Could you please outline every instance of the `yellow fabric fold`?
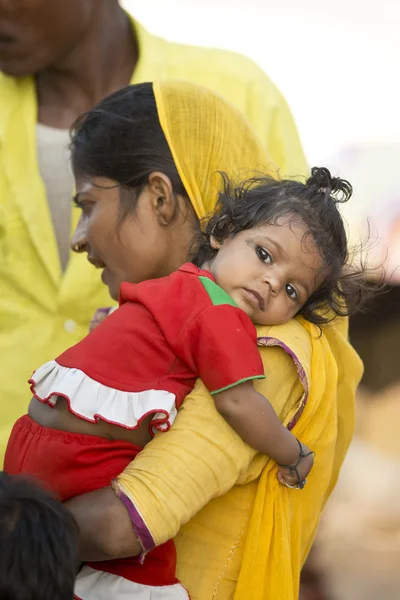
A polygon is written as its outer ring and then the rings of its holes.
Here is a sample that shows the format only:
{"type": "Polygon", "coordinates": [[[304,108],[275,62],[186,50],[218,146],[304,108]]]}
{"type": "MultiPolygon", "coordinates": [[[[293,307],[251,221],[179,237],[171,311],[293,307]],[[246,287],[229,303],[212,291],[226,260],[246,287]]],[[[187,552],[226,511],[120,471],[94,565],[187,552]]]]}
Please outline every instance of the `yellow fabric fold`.
{"type": "Polygon", "coordinates": [[[311,361],[304,355],[301,338],[290,334],[289,325],[269,329],[268,336],[279,336],[279,342],[291,350],[297,364],[309,368],[308,383],[309,393],[303,410],[292,432],[317,452],[316,461],[307,486],[303,491],[284,489],[276,480],[276,466],[270,461],[264,469],[259,482],[248,530],[239,579],[234,600],[248,600],[250,588],[252,600],[293,600],[299,597],[299,572],[309,550],[318,522],[318,517],[335,483],[350,442],[354,427],[354,392],[358,384],[362,371],[361,361],[347,341],[345,323],[327,326],[321,336],[317,327],[300,319],[301,326],[311,335],[311,361]]]}
{"type": "MultiPolygon", "coordinates": [[[[256,383],[257,390],[267,395],[285,425],[294,424],[293,432],[318,453],[308,486],[302,491],[290,490],[279,485],[276,478],[276,465],[246,446],[216,412],[212,399],[200,381],[185,401],[170,432],[157,436],[118,479],[118,485],[135,506],[156,545],[177,534],[178,575],[189,589],[193,600],[249,600],[296,600],[298,596],[300,570],[312,542],[322,508],[335,483],[353,432],[355,390],[361,376],[362,364],[347,340],[347,320],[338,319],[320,332],[318,328],[298,318],[284,325],[259,329],[259,334],[266,379],[256,383]]],[[[220,169],[235,179],[260,169],[273,171],[272,163],[246,120],[227,102],[203,88],[176,81],[155,84],[154,89],[160,121],[181,177],[197,214],[201,218],[213,209],[222,181],[216,174],[220,169]]]]}
{"type": "Polygon", "coordinates": [[[218,192],[221,188],[222,179],[218,172],[226,172],[233,181],[240,181],[259,172],[276,175],[277,169],[272,160],[267,154],[255,132],[245,117],[231,104],[220,96],[204,87],[181,81],[155,82],[153,86],[160,122],[167,140],[180,176],[198,217],[201,219],[214,209],[218,192]]]}

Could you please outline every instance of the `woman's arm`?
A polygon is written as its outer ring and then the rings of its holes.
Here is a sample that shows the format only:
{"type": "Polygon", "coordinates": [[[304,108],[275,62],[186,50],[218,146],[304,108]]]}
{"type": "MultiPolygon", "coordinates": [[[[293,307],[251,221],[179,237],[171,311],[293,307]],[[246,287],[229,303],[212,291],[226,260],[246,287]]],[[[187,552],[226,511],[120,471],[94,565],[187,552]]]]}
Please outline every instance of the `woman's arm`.
{"type": "Polygon", "coordinates": [[[182,523],[186,522],[215,496],[225,493],[236,483],[240,474],[245,472],[256,451],[247,446],[217,412],[213,400],[199,380],[193,391],[185,401],[170,431],[158,434],[144,449],[118,478],[115,487],[116,492],[110,487],[83,495],[65,503],[74,515],[80,530],[81,560],[106,560],[140,554],[175,536],[182,523]],[[145,521],[136,506],[142,504],[152,507],[145,521]],[[156,531],[158,536],[155,541],[149,531],[156,531]],[[135,504],[131,501],[134,494],[135,504]]]}
{"type": "Polygon", "coordinates": [[[98,561],[139,555],[143,550],[133,528],[131,519],[127,510],[112,488],[109,486],[72,499],[65,503],[74,516],[79,528],[79,556],[82,561],[98,561]]]}
{"type": "MultiPolygon", "coordinates": [[[[67,503],[76,518],[81,534],[81,560],[103,560],[135,555],[151,549],[176,535],[182,525],[188,521],[214,497],[224,494],[239,481],[244,481],[248,476],[249,465],[257,452],[243,442],[217,411],[213,400],[200,380],[184,403],[170,431],[156,436],[117,479],[115,486],[119,498],[110,487],[78,497],[67,503]]],[[[298,402],[302,392],[293,360],[280,348],[267,348],[260,351],[264,360],[266,379],[257,383],[257,389],[270,399],[280,419],[284,420],[298,402]],[[285,399],[280,407],[273,400],[278,397],[285,399]]],[[[268,458],[260,457],[253,478],[258,476],[268,458]]]]}

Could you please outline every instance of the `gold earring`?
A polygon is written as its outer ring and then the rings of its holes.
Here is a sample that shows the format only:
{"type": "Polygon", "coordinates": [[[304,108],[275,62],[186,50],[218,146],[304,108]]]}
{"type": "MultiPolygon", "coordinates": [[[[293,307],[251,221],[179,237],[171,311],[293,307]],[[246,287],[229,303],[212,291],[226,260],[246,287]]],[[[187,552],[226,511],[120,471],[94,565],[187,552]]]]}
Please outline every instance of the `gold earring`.
{"type": "Polygon", "coordinates": [[[79,252],[80,248],[80,244],[78,243],[77,243],[73,245],[73,251],[78,252],[79,252]]]}

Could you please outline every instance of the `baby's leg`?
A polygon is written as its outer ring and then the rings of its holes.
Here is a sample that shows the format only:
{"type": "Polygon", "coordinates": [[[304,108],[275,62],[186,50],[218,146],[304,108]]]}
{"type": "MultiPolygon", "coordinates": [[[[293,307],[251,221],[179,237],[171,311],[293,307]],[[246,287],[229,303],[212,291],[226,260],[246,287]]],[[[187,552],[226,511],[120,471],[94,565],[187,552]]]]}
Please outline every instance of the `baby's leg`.
{"type": "MultiPolygon", "coordinates": [[[[57,494],[63,501],[108,485],[114,478],[118,476],[135,457],[142,448],[126,441],[111,440],[96,436],[42,427],[27,415],[17,421],[12,432],[7,451],[5,467],[10,473],[30,475],[57,494]]],[[[78,576],[76,586],[76,596],[82,600],[99,600],[106,599],[125,600],[132,597],[138,600],[188,600],[188,594],[175,577],[176,551],[172,539],[148,553],[143,565],[137,557],[85,565],[78,576]]]]}
{"type": "Polygon", "coordinates": [[[45,487],[51,490],[63,501],[108,485],[135,457],[142,448],[126,441],[111,441],[102,437],[65,431],[44,427],[25,415],[19,419],[13,427],[7,448],[4,467],[11,474],[24,474],[34,477],[45,487]]]}

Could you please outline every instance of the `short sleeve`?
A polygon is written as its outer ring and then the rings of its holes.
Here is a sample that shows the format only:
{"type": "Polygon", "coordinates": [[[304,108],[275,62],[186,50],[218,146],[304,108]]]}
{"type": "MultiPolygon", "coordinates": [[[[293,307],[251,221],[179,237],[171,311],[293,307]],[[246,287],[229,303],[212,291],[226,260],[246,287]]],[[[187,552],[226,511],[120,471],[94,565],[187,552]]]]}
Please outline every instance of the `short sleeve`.
{"type": "Polygon", "coordinates": [[[192,371],[198,375],[211,393],[217,393],[248,380],[264,378],[263,364],[257,346],[256,329],[247,315],[239,308],[226,304],[211,306],[200,313],[183,332],[176,350],[177,355],[192,371]]]}

